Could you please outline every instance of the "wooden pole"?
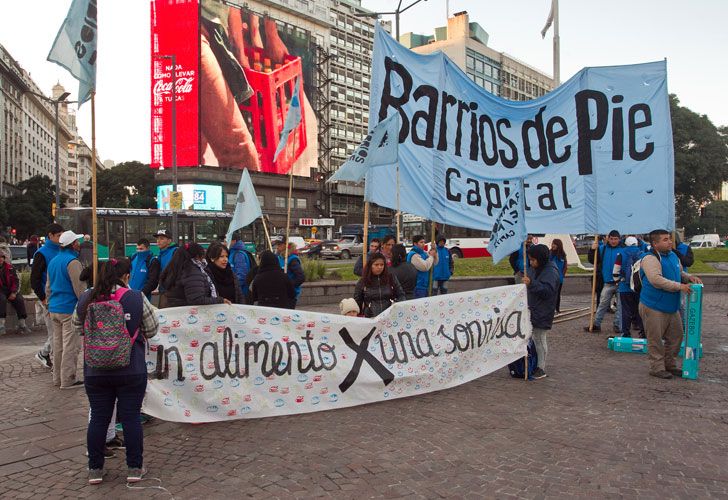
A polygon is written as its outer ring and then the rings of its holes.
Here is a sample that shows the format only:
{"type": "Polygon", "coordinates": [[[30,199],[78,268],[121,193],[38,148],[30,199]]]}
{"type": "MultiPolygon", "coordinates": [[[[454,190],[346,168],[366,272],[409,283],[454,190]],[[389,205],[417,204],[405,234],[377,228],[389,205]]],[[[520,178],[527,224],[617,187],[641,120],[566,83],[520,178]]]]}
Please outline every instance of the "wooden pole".
{"type": "MultiPolygon", "coordinates": [[[[433,261],[433,265],[431,266],[429,271],[428,286],[428,296],[432,296],[433,280],[434,273],[435,261],[433,261]]],[[[436,250],[436,244],[435,240],[436,234],[436,225],[435,221],[431,221],[431,244],[430,248],[436,250]]]]}
{"type": "MultiPolygon", "coordinates": [[[[526,241],[523,242],[523,272],[525,278],[527,275],[527,255],[526,241]]],[[[524,359],[524,380],[528,380],[528,350],[524,359]]]]}
{"type": "Polygon", "coordinates": [[[396,166],[396,233],[396,243],[399,244],[400,242],[401,227],[400,224],[401,215],[400,208],[400,178],[399,161],[396,166]]]}
{"type": "Polygon", "coordinates": [[[98,232],[97,209],[97,195],[96,148],[95,115],[95,89],[91,94],[91,110],[92,140],[91,163],[92,182],[91,191],[92,213],[92,230],[93,252],[92,270],[93,278],[93,282],[97,284],[98,276],[98,232]]]}
{"type": "Polygon", "coordinates": [[[262,214],[261,219],[264,230],[266,241],[271,252],[273,251],[272,244],[267,227],[265,220],[265,216],[263,215],[262,214]]]}
{"type": "MultiPolygon", "coordinates": [[[[292,198],[293,176],[293,163],[290,168],[289,175],[289,185],[287,203],[287,210],[286,235],[285,249],[284,260],[284,273],[287,273],[288,258],[289,252],[289,244],[290,222],[291,208],[292,198]]],[[[295,158],[296,144],[296,136],[297,126],[293,131],[293,155],[295,158]]]]}
{"type": "Polygon", "coordinates": [[[364,212],[363,236],[362,249],[362,264],[363,268],[367,265],[368,244],[368,237],[369,215],[369,210],[370,206],[368,201],[365,201],[364,212]]]}
{"type": "Polygon", "coordinates": [[[595,251],[593,273],[593,278],[591,300],[590,321],[589,328],[589,332],[592,333],[594,325],[594,319],[596,303],[596,294],[597,272],[599,253],[599,247],[598,243],[599,235],[596,233],[594,241],[597,246],[595,251]]]}
{"type": "Polygon", "coordinates": [[[526,241],[524,241],[523,244],[523,276],[526,277],[527,275],[527,264],[528,260],[527,255],[526,241]]]}

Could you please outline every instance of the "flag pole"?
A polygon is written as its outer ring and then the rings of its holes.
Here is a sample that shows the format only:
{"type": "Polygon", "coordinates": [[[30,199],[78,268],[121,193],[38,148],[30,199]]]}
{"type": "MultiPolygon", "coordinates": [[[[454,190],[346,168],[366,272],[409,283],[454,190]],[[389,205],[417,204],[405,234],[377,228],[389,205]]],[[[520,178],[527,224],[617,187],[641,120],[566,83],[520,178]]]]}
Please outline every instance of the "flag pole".
{"type": "Polygon", "coordinates": [[[272,244],[267,227],[265,220],[265,216],[261,214],[261,219],[266,239],[266,241],[271,252],[273,251],[272,244]]]}
{"type": "Polygon", "coordinates": [[[554,25],[553,48],[553,62],[554,84],[556,88],[560,85],[560,46],[559,23],[559,4],[558,0],[554,0],[553,9],[554,7],[554,25]]]}
{"type": "Polygon", "coordinates": [[[599,253],[599,248],[598,241],[599,235],[595,234],[594,242],[597,246],[595,252],[593,268],[593,278],[591,299],[590,316],[589,332],[593,334],[595,308],[596,304],[596,292],[597,272],[599,253]]]}
{"type": "MultiPolygon", "coordinates": [[[[527,257],[526,241],[523,242],[523,272],[525,278],[527,275],[527,257]]],[[[528,349],[524,358],[524,380],[528,380],[528,349]]]]}
{"type": "MultiPolygon", "coordinates": [[[[428,287],[428,296],[432,296],[432,292],[434,271],[436,257],[434,257],[433,263],[429,270],[428,287]]],[[[435,221],[431,221],[431,249],[436,249],[436,244],[435,240],[436,234],[436,225],[435,221]]]]}
{"type": "MultiPolygon", "coordinates": [[[[287,211],[286,234],[286,238],[284,260],[284,273],[287,273],[287,269],[289,252],[289,240],[290,226],[291,204],[293,181],[293,172],[294,166],[292,162],[289,173],[289,185],[287,203],[287,211]]],[[[293,129],[293,156],[295,159],[296,144],[297,134],[296,134],[298,126],[293,129]]]]}
{"type": "Polygon", "coordinates": [[[365,201],[364,212],[363,240],[362,245],[362,266],[365,267],[367,263],[368,245],[368,237],[369,215],[369,211],[370,205],[368,201],[365,201]]]}
{"type": "Polygon", "coordinates": [[[92,177],[91,195],[92,209],[92,231],[93,251],[92,278],[94,283],[98,283],[98,232],[97,209],[97,185],[96,152],[95,110],[95,89],[91,94],[91,129],[92,137],[91,167],[92,177]]]}
{"type": "Polygon", "coordinates": [[[396,233],[396,243],[400,243],[401,226],[400,225],[401,214],[400,207],[400,177],[399,160],[396,166],[396,233]]]}

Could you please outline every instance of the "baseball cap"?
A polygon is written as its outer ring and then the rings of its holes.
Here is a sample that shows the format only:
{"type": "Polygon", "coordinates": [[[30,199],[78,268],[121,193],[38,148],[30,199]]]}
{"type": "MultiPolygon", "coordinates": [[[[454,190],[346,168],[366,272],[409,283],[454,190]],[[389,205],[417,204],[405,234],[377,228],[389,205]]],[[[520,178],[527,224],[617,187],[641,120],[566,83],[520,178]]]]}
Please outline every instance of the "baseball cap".
{"type": "Polygon", "coordinates": [[[626,246],[636,246],[638,245],[638,241],[636,237],[632,236],[630,236],[626,238],[625,243],[626,246]]]}
{"type": "Polygon", "coordinates": [[[60,235],[59,242],[60,246],[65,247],[69,246],[74,242],[79,240],[79,239],[83,238],[83,235],[74,233],[73,231],[67,230],[60,235]]]}
{"type": "Polygon", "coordinates": [[[160,229],[152,236],[157,237],[162,236],[167,238],[172,239],[172,235],[170,230],[165,229],[160,229]]]}

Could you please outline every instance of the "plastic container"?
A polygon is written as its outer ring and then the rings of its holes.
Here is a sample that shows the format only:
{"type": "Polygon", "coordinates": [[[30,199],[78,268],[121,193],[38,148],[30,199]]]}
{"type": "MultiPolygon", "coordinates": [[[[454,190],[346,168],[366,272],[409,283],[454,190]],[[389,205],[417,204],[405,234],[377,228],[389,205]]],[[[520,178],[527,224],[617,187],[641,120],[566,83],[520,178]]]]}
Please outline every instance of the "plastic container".
{"type": "Polygon", "coordinates": [[[699,370],[699,360],[702,356],[701,332],[702,328],[702,299],[703,285],[692,284],[690,287],[692,292],[687,298],[687,307],[685,337],[685,349],[684,358],[682,366],[683,374],[683,378],[693,379],[697,379],[699,370]]]}
{"type": "MultiPolygon", "coordinates": [[[[608,349],[618,352],[627,352],[643,354],[647,354],[647,340],[639,338],[619,337],[612,338],[608,338],[608,349]]],[[[701,343],[694,352],[695,352],[700,359],[703,355],[703,347],[701,343]]],[[[679,356],[684,358],[685,348],[685,341],[683,341],[680,348],[679,356]]]]}

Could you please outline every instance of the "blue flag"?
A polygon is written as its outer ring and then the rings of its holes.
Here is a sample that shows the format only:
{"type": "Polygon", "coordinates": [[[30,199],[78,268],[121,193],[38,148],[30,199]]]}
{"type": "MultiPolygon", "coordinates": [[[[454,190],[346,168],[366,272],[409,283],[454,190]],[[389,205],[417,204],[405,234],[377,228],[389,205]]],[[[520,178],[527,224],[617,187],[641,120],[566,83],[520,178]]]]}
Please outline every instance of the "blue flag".
{"type": "Polygon", "coordinates": [[[395,114],[379,122],[349,158],[335,173],[327,182],[344,181],[360,182],[365,176],[370,167],[395,164],[398,160],[398,142],[400,122],[399,113],[395,114]]]}
{"type": "Polygon", "coordinates": [[[284,127],[281,133],[280,139],[274,155],[274,161],[276,161],[279,155],[285,148],[290,134],[299,124],[301,120],[301,105],[299,95],[299,81],[297,77],[295,84],[295,86],[286,118],[284,123],[284,127]]]}
{"type": "Polygon", "coordinates": [[[527,231],[525,221],[525,196],[523,179],[510,181],[511,187],[510,193],[503,203],[503,207],[498,215],[494,224],[488,246],[488,250],[493,258],[493,263],[496,264],[505,257],[518,250],[527,238],[527,231]]]}
{"type": "Polygon", "coordinates": [[[247,169],[244,169],[238,188],[237,195],[236,204],[233,217],[230,223],[226,236],[227,241],[230,242],[232,237],[233,232],[249,225],[257,218],[262,216],[261,208],[251,179],[247,169]]]}
{"type": "Polygon", "coordinates": [[[68,70],[79,82],[79,89],[78,100],[79,106],[91,97],[91,93],[95,90],[96,76],[97,44],[98,37],[97,28],[97,0],[73,0],[67,16],[58,32],[53,45],[48,55],[47,60],[58,64],[68,70]]]}

